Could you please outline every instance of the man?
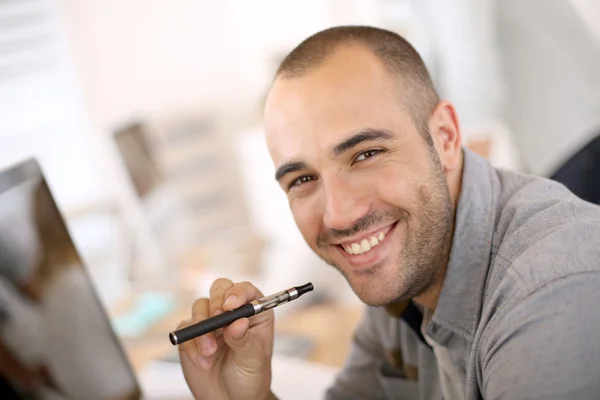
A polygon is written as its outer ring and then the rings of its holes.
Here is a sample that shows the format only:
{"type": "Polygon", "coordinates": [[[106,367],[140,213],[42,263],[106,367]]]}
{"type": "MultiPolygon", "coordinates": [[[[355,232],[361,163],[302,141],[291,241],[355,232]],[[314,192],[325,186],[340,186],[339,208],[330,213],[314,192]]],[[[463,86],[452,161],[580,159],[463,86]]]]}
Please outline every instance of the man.
{"type": "MultiPolygon", "coordinates": [[[[326,395],[328,399],[453,399],[596,398],[600,390],[600,314],[592,310],[600,294],[600,208],[578,198],[557,182],[494,169],[487,161],[462,147],[459,120],[451,103],[439,100],[421,59],[408,42],[393,33],[370,27],[339,27],[322,31],[304,41],[283,61],[266,102],[265,121],[268,147],[278,173],[276,177],[288,197],[291,211],[306,242],[322,258],[342,273],[358,297],[369,306],[357,330],[347,363],[326,395]]],[[[182,365],[187,382],[197,399],[270,399],[270,361],[273,349],[273,313],[268,311],[250,319],[240,319],[219,332],[208,334],[180,346],[182,365]]],[[[191,321],[182,322],[182,326],[240,306],[263,295],[251,284],[219,279],[213,283],[209,297],[194,302],[191,321]]]]}

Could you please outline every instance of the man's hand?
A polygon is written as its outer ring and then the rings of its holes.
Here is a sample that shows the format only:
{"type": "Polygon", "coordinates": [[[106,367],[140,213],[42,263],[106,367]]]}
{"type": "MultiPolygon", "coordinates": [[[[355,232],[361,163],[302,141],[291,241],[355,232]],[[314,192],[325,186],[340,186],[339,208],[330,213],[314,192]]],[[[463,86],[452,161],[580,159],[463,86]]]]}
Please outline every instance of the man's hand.
{"type": "MultiPolygon", "coordinates": [[[[274,323],[273,311],[269,310],[250,318],[243,318],[222,329],[202,336],[179,345],[180,358],[185,378],[195,398],[199,400],[265,400],[270,398],[271,370],[271,359],[273,351],[274,323]]],[[[210,298],[200,298],[193,303],[192,319],[180,323],[179,328],[204,320],[217,314],[237,308],[248,302],[261,298],[263,294],[249,282],[235,283],[227,279],[217,279],[210,288],[210,298]]]]}

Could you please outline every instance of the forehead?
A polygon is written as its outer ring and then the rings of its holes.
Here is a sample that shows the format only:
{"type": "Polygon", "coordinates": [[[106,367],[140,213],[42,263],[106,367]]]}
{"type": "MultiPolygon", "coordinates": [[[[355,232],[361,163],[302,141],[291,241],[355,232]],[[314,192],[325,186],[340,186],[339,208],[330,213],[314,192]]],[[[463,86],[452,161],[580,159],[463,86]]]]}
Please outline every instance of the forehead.
{"type": "Polygon", "coordinates": [[[337,52],[322,64],[299,77],[277,79],[269,95],[265,109],[265,126],[268,146],[275,164],[297,158],[304,158],[311,152],[319,152],[330,148],[348,135],[367,128],[384,129],[394,131],[398,128],[404,129],[401,125],[410,124],[410,119],[401,106],[398,84],[394,81],[381,62],[371,52],[358,48],[349,48],[337,52]]]}

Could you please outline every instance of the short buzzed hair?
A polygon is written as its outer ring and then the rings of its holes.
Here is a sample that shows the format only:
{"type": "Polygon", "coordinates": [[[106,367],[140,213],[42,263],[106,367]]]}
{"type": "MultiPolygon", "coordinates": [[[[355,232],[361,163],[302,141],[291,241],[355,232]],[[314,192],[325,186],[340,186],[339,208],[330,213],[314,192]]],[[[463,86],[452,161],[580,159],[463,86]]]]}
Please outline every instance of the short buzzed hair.
{"type": "Polygon", "coordinates": [[[276,77],[291,78],[302,76],[311,69],[321,64],[337,50],[344,45],[359,45],[363,46],[379,58],[390,73],[398,82],[401,89],[400,99],[413,117],[418,129],[428,144],[434,145],[427,128],[427,123],[431,114],[439,102],[439,98],[424,62],[414,47],[403,37],[393,32],[380,28],[365,26],[339,26],[323,30],[307,38],[296,47],[284,58],[277,71],[276,77]]]}

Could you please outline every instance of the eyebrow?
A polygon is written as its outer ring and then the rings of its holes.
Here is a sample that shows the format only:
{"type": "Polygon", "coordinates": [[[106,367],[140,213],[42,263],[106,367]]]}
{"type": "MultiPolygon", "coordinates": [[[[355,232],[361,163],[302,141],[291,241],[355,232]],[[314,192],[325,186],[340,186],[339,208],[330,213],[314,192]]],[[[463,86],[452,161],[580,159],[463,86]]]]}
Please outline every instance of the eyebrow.
{"type": "MultiPolygon", "coordinates": [[[[365,129],[349,137],[334,147],[333,153],[336,157],[340,155],[363,142],[379,140],[389,140],[393,138],[393,135],[388,131],[380,129],[365,129]]],[[[293,161],[281,165],[277,170],[275,176],[276,181],[281,181],[284,176],[290,173],[305,169],[308,169],[308,164],[302,161],[293,161]]]]}
{"type": "Polygon", "coordinates": [[[339,156],[345,152],[355,147],[361,143],[368,141],[383,140],[389,140],[393,138],[393,135],[389,131],[378,129],[367,129],[359,132],[346,139],[334,147],[333,152],[334,156],[339,156]]]}
{"type": "Polygon", "coordinates": [[[307,163],[300,161],[295,161],[293,162],[285,163],[278,168],[275,175],[275,180],[280,181],[286,175],[293,172],[300,170],[307,169],[308,167],[307,163]]]}

